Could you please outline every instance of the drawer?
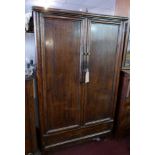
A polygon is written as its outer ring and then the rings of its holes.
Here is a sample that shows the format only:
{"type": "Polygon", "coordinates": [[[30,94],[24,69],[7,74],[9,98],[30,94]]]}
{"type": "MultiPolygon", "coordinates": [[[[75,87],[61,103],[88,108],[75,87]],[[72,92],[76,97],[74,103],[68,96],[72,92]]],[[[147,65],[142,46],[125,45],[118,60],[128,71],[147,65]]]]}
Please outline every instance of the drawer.
{"type": "Polygon", "coordinates": [[[78,127],[75,129],[73,129],[65,131],[58,132],[50,134],[44,136],[45,145],[45,149],[48,149],[57,146],[65,144],[76,141],[93,137],[99,135],[97,136],[111,132],[112,126],[113,128],[113,123],[111,122],[107,122],[105,123],[94,125],[78,127]]]}

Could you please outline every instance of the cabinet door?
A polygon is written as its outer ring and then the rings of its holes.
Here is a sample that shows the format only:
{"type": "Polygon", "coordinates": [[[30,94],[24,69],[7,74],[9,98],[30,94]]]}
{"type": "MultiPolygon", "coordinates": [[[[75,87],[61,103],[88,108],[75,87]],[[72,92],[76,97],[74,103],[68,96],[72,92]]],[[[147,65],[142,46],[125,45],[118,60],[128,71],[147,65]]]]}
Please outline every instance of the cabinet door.
{"type": "Polygon", "coordinates": [[[80,86],[82,61],[83,41],[84,30],[83,28],[84,20],[79,18],[75,18],[56,16],[41,14],[38,21],[39,26],[36,28],[40,27],[41,45],[41,50],[38,50],[38,69],[37,73],[38,83],[38,91],[41,90],[39,98],[40,117],[43,134],[50,134],[54,132],[58,132],[69,129],[77,127],[80,125],[80,94],[81,96],[80,86]]]}
{"type": "Polygon", "coordinates": [[[121,36],[120,38],[121,30],[121,23],[93,20],[89,20],[88,24],[89,28],[88,33],[88,44],[87,52],[88,50],[87,64],[86,68],[87,67],[89,71],[89,81],[87,84],[86,103],[84,107],[84,120],[86,124],[97,123],[101,122],[108,119],[112,119],[113,115],[114,105],[114,97],[116,85],[116,78],[118,74],[118,64],[120,52],[120,44],[121,36]]]}

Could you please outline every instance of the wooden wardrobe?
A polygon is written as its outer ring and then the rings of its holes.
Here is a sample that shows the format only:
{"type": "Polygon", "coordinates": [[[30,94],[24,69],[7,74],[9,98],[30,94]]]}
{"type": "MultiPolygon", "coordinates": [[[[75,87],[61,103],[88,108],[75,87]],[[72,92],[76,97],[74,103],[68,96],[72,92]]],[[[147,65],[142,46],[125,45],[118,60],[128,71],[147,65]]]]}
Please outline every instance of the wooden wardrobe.
{"type": "Polygon", "coordinates": [[[113,126],[116,100],[117,94],[122,53],[124,30],[124,22],[129,19],[124,17],[107,16],[81,12],[55,9],[50,9],[46,10],[40,7],[33,7],[34,22],[36,45],[37,78],[38,88],[39,109],[40,129],[40,137],[42,145],[42,150],[45,152],[59,146],[89,139],[95,137],[109,135],[112,131],[113,126]]]}

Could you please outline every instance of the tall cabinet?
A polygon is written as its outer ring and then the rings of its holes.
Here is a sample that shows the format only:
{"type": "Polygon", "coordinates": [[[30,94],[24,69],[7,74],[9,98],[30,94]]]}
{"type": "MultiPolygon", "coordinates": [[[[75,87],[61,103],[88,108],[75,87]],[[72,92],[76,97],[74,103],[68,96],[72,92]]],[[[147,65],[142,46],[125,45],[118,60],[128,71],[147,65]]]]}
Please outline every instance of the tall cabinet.
{"type": "Polygon", "coordinates": [[[34,15],[36,45],[37,79],[38,86],[39,108],[40,130],[40,137],[42,145],[42,150],[45,152],[59,146],[88,139],[97,136],[109,135],[112,131],[118,85],[119,73],[120,69],[124,34],[124,21],[129,20],[124,17],[106,16],[88,13],[53,9],[44,10],[42,7],[33,7],[34,15]]]}

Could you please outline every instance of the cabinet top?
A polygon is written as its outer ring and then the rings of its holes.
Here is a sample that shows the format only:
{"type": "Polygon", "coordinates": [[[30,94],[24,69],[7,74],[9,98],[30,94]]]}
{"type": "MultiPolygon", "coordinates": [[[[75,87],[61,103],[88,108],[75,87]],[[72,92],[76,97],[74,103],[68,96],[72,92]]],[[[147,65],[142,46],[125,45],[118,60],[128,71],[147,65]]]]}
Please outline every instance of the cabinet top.
{"type": "Polygon", "coordinates": [[[112,19],[121,20],[125,21],[123,20],[128,20],[128,17],[116,16],[109,15],[99,14],[85,12],[79,11],[68,10],[60,9],[51,8],[45,9],[44,7],[34,6],[32,8],[33,12],[34,11],[42,13],[51,13],[57,15],[72,15],[70,16],[78,15],[80,17],[91,17],[95,18],[93,17],[100,18],[105,18],[112,19]]]}

